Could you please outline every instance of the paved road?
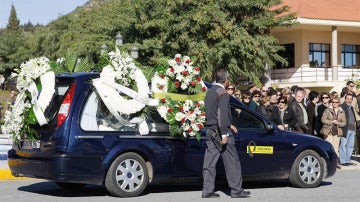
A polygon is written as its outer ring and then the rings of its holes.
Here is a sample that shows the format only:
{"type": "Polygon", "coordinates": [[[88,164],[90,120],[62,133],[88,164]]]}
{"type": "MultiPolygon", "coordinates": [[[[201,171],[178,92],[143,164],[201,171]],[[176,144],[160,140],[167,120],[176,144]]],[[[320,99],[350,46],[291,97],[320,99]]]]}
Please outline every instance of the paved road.
{"type": "MultiPolygon", "coordinates": [[[[0,181],[0,201],[35,201],[39,202],[60,201],[84,201],[88,202],[93,201],[130,201],[135,202],[139,201],[150,202],[193,201],[209,201],[201,198],[201,186],[150,186],[142,196],[134,198],[121,199],[109,196],[107,191],[102,186],[85,186],[81,191],[65,191],[59,188],[58,186],[51,182],[40,180],[17,180],[15,181],[0,181]]],[[[337,172],[334,177],[324,180],[319,188],[303,189],[291,187],[289,183],[285,181],[245,182],[244,187],[252,192],[251,197],[246,199],[237,199],[244,201],[277,201],[282,201],[286,202],[293,201],[310,201],[323,202],[334,201],[338,202],[343,201],[359,201],[360,197],[360,170],[343,170],[337,172]]],[[[217,192],[222,196],[215,201],[227,201],[231,200],[228,190],[225,186],[219,187],[217,192]]]]}

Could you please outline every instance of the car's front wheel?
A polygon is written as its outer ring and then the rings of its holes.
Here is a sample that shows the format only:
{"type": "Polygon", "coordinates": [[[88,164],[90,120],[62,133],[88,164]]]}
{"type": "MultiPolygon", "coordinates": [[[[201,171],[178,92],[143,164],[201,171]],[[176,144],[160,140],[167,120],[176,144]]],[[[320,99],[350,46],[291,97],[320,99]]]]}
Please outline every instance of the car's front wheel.
{"type": "Polygon", "coordinates": [[[120,197],[132,197],[140,195],[143,192],[147,185],[149,180],[148,173],[144,159],[139,155],[135,153],[131,152],[130,153],[126,153],[119,156],[114,160],[109,169],[106,176],[105,183],[105,187],[112,195],[120,197]]]}
{"type": "Polygon", "coordinates": [[[289,179],[293,186],[297,187],[306,188],[311,188],[319,186],[323,178],[325,170],[325,164],[322,160],[318,153],[312,150],[305,150],[298,155],[293,164],[290,173],[289,179]]]}

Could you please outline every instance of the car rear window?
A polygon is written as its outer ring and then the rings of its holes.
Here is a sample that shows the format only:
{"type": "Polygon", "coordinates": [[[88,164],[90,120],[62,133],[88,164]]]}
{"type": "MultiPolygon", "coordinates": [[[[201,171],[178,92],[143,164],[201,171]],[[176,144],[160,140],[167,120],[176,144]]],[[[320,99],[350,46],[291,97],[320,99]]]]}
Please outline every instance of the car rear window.
{"type": "Polygon", "coordinates": [[[75,80],[72,78],[61,77],[57,77],[55,81],[55,92],[49,105],[45,111],[45,116],[49,123],[53,121],[54,121],[55,118],[59,110],[65,95],[67,91],[75,80]]]}

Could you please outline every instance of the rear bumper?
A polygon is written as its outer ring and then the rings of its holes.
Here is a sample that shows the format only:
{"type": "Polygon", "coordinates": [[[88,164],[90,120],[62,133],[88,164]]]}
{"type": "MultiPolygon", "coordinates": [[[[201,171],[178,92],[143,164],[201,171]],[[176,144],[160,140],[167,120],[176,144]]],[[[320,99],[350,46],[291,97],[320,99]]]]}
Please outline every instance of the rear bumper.
{"type": "Polygon", "coordinates": [[[93,184],[102,185],[104,178],[104,170],[100,163],[93,158],[88,159],[77,157],[72,157],[64,155],[57,155],[47,158],[26,158],[17,156],[13,154],[9,151],[8,157],[8,161],[9,167],[13,176],[23,176],[27,177],[45,179],[53,181],[76,183],[93,184]],[[84,164],[89,165],[84,167],[84,164]]]}

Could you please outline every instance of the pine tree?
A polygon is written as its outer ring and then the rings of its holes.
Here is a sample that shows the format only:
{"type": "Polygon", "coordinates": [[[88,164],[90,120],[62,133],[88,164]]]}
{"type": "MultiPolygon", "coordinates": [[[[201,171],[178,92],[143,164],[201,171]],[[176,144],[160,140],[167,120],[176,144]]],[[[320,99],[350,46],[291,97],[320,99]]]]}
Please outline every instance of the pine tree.
{"type": "Polygon", "coordinates": [[[8,20],[8,23],[6,29],[7,32],[14,32],[12,33],[20,32],[20,22],[17,17],[16,11],[14,5],[11,6],[10,16],[8,20]]]}

